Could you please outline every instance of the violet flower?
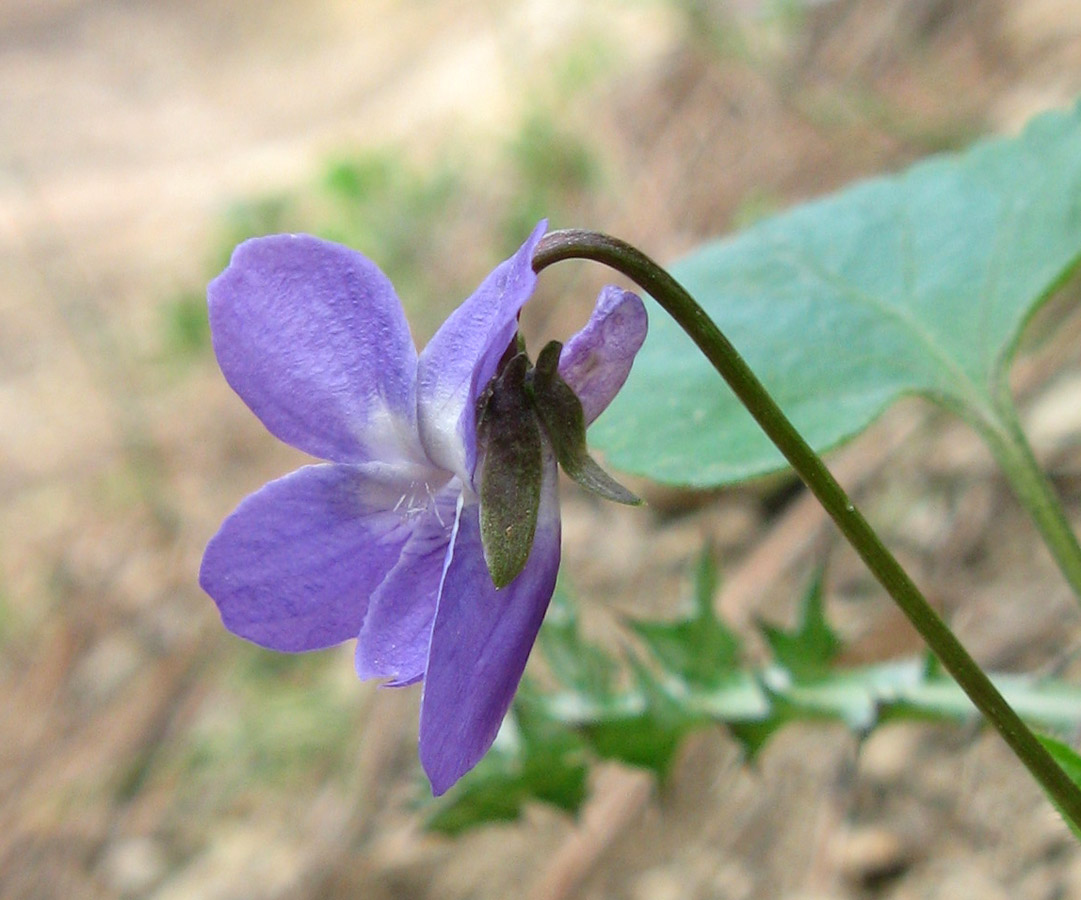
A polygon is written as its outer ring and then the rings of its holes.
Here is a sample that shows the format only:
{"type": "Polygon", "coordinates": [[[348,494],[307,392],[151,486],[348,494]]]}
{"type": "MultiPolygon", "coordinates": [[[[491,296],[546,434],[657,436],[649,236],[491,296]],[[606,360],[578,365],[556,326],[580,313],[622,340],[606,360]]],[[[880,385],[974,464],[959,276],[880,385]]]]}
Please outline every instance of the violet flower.
{"type": "MultiPolygon", "coordinates": [[[[400,302],[386,276],[368,259],[351,249],[306,235],[278,235],[250,240],[237,247],[227,268],[208,287],[213,346],[227,381],[275,437],[328,463],[304,467],[263,487],[240,503],[206,547],[199,578],[231,632],[262,646],[282,651],[309,651],[356,639],[356,670],[361,678],[386,678],[391,687],[423,681],[419,737],[420,758],[436,795],[443,793],[487,752],[511,701],[553,591],[561,552],[556,460],[564,456],[546,428],[541,428],[536,523],[519,570],[504,587],[496,588],[485,557],[479,474],[499,423],[477,430],[498,379],[510,370],[519,312],[534,291],[533,252],[546,227],[543,221],[519,250],[496,268],[449,318],[418,357],[400,302]]],[[[603,289],[590,321],[558,354],[558,377],[579,397],[586,424],[600,414],[623,384],[647,328],[641,299],[614,286],[603,289]]]]}

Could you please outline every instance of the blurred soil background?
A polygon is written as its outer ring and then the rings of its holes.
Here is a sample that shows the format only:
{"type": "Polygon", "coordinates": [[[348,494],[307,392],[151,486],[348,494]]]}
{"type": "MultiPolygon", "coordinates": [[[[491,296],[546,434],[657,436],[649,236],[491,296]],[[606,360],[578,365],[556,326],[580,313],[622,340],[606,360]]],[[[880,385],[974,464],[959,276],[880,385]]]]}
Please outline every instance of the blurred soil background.
{"type": "MultiPolygon", "coordinates": [[[[268,435],[221,379],[209,347],[202,290],[239,238],[268,230],[315,230],[357,245],[393,276],[421,341],[539,218],[618,233],[663,259],[786,205],[988,133],[1015,132],[1030,115],[1081,95],[1081,2],[1074,0],[797,0],[766,2],[551,0],[274,0],[161,2],[2,0],[0,33],[0,896],[16,898],[627,898],[631,900],[930,898],[1049,900],[1081,896],[1081,851],[998,737],[970,727],[887,725],[861,745],[840,727],[787,729],[747,768],[735,743],[717,730],[688,739],[665,785],[621,766],[600,766],[578,822],[545,808],[453,840],[424,833],[416,807],[425,790],[415,755],[417,695],[356,682],[349,649],[288,658],[249,647],[225,632],[195,579],[203,544],[243,495],[303,461],[268,435]]],[[[671,613],[687,595],[690,566],[707,543],[723,567],[717,607],[741,628],[760,616],[786,622],[818,559],[828,559],[827,599],[852,661],[914,653],[920,645],[805,494],[785,479],[702,495],[638,484],[651,503],[646,511],[604,508],[565,485],[565,570],[592,634],[619,642],[616,612],[671,613]]],[[[912,400],[832,459],[839,475],[982,661],[996,669],[1077,671],[1077,606],[980,445],[961,425],[912,400]]],[[[1017,367],[1017,385],[1031,436],[1076,519],[1081,518],[1081,354],[1075,317],[1017,367]]],[[[565,336],[585,321],[602,274],[570,264],[548,273],[524,323],[531,336],[565,336]]]]}

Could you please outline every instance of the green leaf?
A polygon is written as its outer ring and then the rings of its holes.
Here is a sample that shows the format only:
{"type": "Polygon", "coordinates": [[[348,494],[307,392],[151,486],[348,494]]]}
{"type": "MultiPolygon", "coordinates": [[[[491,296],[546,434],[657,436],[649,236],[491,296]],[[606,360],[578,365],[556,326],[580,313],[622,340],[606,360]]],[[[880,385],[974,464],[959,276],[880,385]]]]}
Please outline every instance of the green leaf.
{"type": "Polygon", "coordinates": [[[637,685],[637,694],[645,699],[634,716],[625,718],[612,718],[585,725],[583,731],[593,748],[601,757],[613,759],[653,771],[663,779],[669,772],[677,750],[685,734],[706,720],[699,713],[692,711],[676,697],[671,696],[640,662],[631,657],[629,662],[634,672],[637,685]]]}
{"type": "MultiPolygon", "coordinates": [[[[588,766],[598,758],[614,759],[667,776],[686,734],[699,728],[724,726],[752,760],[775,733],[791,722],[837,722],[863,737],[883,722],[905,719],[974,723],[980,715],[958,685],[928,655],[857,667],[835,666],[838,640],[825,618],[820,577],[804,592],[798,626],[790,631],[766,629],[774,660],[756,668],[741,663],[734,638],[712,612],[718,574],[708,551],[703,553],[696,570],[693,614],[681,624],[633,624],[658,665],[650,666],[628,653],[621,668],[605,651],[581,639],[574,604],[563,583],[558,585],[538,641],[553,678],[563,687],[541,694],[532,680],[524,682],[494,746],[480,764],[443,797],[427,801],[427,827],[452,834],[490,822],[517,819],[526,803],[543,802],[575,814],[585,798],[588,766]],[[721,677],[706,661],[725,660],[721,677]]],[[[1023,720],[1057,735],[1074,735],[1081,726],[1081,686],[1059,680],[1015,674],[990,674],[992,681],[1023,720]]],[[[1081,776],[1081,761],[1067,746],[1048,743],[1048,748],[1074,779],[1081,776]]]]}
{"type": "MultiPolygon", "coordinates": [[[[774,660],[754,668],[740,663],[734,637],[712,611],[712,601],[717,589],[717,570],[708,552],[701,554],[695,573],[693,614],[682,624],[633,624],[658,666],[648,666],[634,654],[626,654],[622,668],[603,650],[581,639],[574,604],[563,582],[558,585],[538,641],[553,677],[562,687],[553,693],[541,693],[532,680],[524,682],[490,753],[448,793],[425,802],[427,828],[453,835],[486,823],[517,819],[525,805],[538,801],[576,814],[585,800],[589,765],[601,757],[648,769],[662,779],[668,775],[685,736],[699,728],[722,726],[741,744],[750,761],[778,731],[791,722],[840,723],[864,737],[880,724],[898,719],[974,723],[980,716],[956,682],[927,655],[851,668],[834,667],[839,641],[826,620],[820,576],[803,595],[798,625],[790,631],[770,630],[774,660]],[[695,662],[706,659],[726,659],[723,677],[695,662]],[[682,639],[693,649],[678,647],[682,639]]],[[[1081,726],[1081,685],[1017,674],[990,674],[991,679],[1023,720],[1059,736],[1074,735],[1081,726]]],[[[1081,777],[1081,758],[1065,745],[1046,739],[1047,748],[1073,779],[1081,777]]]]}
{"type": "Polygon", "coordinates": [[[770,701],[768,714],[760,718],[728,722],[728,731],[740,744],[747,761],[754,761],[771,738],[787,724],[804,717],[802,710],[786,701],[783,697],[771,694],[767,691],[770,701]]]}
{"type": "MultiPolygon", "coordinates": [[[[871,179],[763,222],[736,237],[704,245],[672,268],[673,274],[707,310],[813,447],[823,451],[860,431],[902,394],[923,394],[973,418],[996,421],[991,398],[1010,361],[1026,320],[1074,268],[1081,253],[1081,107],[1036,118],[1018,137],[983,141],[961,155],[933,157],[896,176],[871,179]]],[[[742,480],[783,466],[783,459],[675,322],[662,315],[652,317],[650,333],[624,389],[590,434],[611,465],[668,483],[707,486],[742,480]]]]}
{"type": "MultiPolygon", "coordinates": [[[[1044,736],[1039,736],[1041,743],[1074,784],[1081,787],[1081,756],[1070,746],[1055,739],[1044,736]]],[[[1068,816],[1059,809],[1060,814],[1077,839],[1081,842],[1081,825],[1072,821],[1068,816]]]]}
{"type": "Polygon", "coordinates": [[[790,632],[762,622],[759,626],[778,663],[785,667],[797,682],[814,680],[827,673],[841,646],[840,640],[825,620],[822,592],[822,580],[820,572],[815,578],[804,597],[801,607],[799,625],[790,632]]]}
{"type": "Polygon", "coordinates": [[[452,835],[486,823],[517,820],[526,802],[544,802],[571,813],[577,813],[586,796],[587,765],[581,739],[571,731],[546,716],[541,708],[530,700],[530,692],[525,690],[521,692],[491,751],[444,796],[431,801],[425,825],[431,830],[452,835]]]}
{"type": "Polygon", "coordinates": [[[574,690],[576,695],[598,702],[609,696],[616,667],[615,661],[601,649],[582,640],[574,602],[568,594],[565,584],[561,577],[557,585],[538,636],[537,644],[553,675],[560,683],[574,690]]]}
{"type": "Polygon", "coordinates": [[[602,757],[616,760],[634,766],[651,770],[663,778],[669,771],[676,752],[688,728],[661,721],[647,715],[639,718],[596,723],[584,729],[585,733],[596,752],[602,757]]]}
{"type": "Polygon", "coordinates": [[[714,564],[708,552],[703,554],[696,577],[695,608],[690,617],[672,623],[637,621],[629,621],[630,627],[645,644],[665,672],[694,685],[705,687],[717,686],[727,680],[739,663],[740,641],[715,615],[712,602],[716,581],[714,564]]]}

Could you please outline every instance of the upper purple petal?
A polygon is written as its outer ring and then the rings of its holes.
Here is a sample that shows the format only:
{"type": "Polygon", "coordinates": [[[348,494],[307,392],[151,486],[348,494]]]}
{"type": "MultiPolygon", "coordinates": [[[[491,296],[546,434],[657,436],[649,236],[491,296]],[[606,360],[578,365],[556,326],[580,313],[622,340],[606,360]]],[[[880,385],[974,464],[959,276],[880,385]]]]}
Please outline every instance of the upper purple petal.
{"type": "Polygon", "coordinates": [[[418,420],[421,440],[429,457],[442,467],[456,474],[470,486],[476,462],[475,409],[477,398],[494,374],[499,360],[515,334],[518,313],[533,293],[537,278],[531,266],[534,249],[546,230],[547,222],[542,220],[517,253],[494,269],[472,296],[451,314],[421,353],[418,366],[418,420]]]}
{"type": "Polygon", "coordinates": [[[648,317],[643,303],[637,295],[610,285],[602,289],[588,324],[564,345],[559,362],[559,374],[578,396],[582,404],[587,425],[596,419],[615,397],[627,378],[635,356],[645,340],[648,324],[648,317]]]}
{"type": "Polygon", "coordinates": [[[324,464],[304,467],[263,487],[242,501],[206,547],[199,576],[201,586],[217,602],[225,627],[239,636],[269,648],[286,651],[321,649],[355,637],[361,627],[371,594],[395,564],[413,528],[400,510],[394,510],[400,490],[364,477],[356,467],[324,464]]]}
{"type": "Polygon", "coordinates": [[[398,561],[372,596],[358,639],[355,657],[356,670],[360,678],[391,677],[390,686],[400,686],[419,680],[425,672],[440,583],[450,558],[450,542],[458,511],[461,488],[460,482],[452,481],[415,518],[412,531],[398,561]]]}
{"type": "Polygon", "coordinates": [[[525,568],[511,584],[500,590],[495,589],[483,557],[477,503],[463,508],[453,542],[452,556],[441,586],[423,689],[420,725],[420,757],[435,795],[440,795],[479,761],[491,744],[514,695],[555,585],[560,555],[560,527],[555,460],[546,458],[541,503],[533,547],[525,568]]]}
{"type": "Polygon", "coordinates": [[[237,247],[227,268],[208,287],[209,315],[215,352],[227,381],[276,437],[314,456],[338,462],[402,459],[422,460],[415,427],[415,391],[416,353],[402,307],[390,282],[374,263],[352,249],[307,235],[277,235],[249,240],[237,247]]]}

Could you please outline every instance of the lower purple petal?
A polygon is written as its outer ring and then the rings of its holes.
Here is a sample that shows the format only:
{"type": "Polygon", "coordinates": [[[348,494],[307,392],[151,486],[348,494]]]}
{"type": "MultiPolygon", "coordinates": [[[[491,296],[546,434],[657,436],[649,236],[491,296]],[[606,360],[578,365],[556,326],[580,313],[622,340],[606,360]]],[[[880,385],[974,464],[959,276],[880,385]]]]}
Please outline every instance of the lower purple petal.
{"type": "Polygon", "coordinates": [[[424,684],[420,724],[420,757],[435,795],[442,794],[479,761],[491,745],[516,690],[553,591],[560,558],[560,528],[557,481],[554,460],[547,460],[535,541],[525,568],[509,586],[496,590],[484,560],[479,527],[479,507],[471,504],[462,511],[453,544],[452,556],[441,587],[424,684]]]}
{"type": "Polygon", "coordinates": [[[567,341],[561,353],[559,364],[560,377],[574,390],[582,404],[587,426],[596,419],[613,399],[626,380],[634,359],[646,336],[648,319],[644,305],[637,295],[611,285],[602,289],[591,317],[584,328],[567,341]]]}
{"type": "Polygon", "coordinates": [[[398,492],[389,486],[366,479],[356,468],[345,465],[312,465],[270,483],[241,502],[206,547],[200,572],[200,585],[217,602],[225,626],[235,634],[260,645],[282,651],[304,651],[324,648],[357,637],[372,593],[395,564],[412,529],[401,512],[394,509],[398,492]]]}
{"type": "Polygon", "coordinates": [[[372,596],[357,642],[355,663],[359,678],[388,677],[394,679],[386,686],[402,686],[419,680],[425,672],[440,583],[449,560],[449,550],[461,489],[460,483],[455,481],[442,490],[427,509],[419,515],[398,561],[372,596]]]}

